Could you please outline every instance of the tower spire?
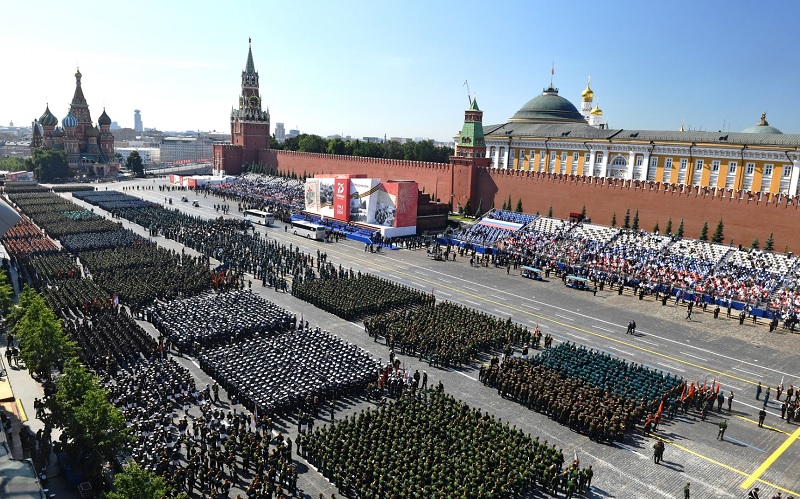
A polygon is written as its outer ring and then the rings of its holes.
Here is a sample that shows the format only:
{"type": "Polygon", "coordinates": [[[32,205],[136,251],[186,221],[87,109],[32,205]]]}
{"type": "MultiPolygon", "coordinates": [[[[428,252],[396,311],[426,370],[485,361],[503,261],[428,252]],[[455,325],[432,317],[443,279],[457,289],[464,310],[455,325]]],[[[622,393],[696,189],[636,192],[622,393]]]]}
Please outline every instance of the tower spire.
{"type": "Polygon", "coordinates": [[[255,74],[255,68],[252,53],[251,38],[248,38],[248,53],[245,71],[245,73],[250,75],[255,74]]]}

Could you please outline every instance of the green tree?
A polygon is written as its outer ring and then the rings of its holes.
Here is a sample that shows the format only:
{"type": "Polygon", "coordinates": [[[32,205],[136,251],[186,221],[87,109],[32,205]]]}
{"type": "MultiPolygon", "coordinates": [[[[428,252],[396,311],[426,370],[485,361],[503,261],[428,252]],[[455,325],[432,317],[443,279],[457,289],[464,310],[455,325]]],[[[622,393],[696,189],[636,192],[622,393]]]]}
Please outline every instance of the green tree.
{"type": "Polygon", "coordinates": [[[611,227],[616,227],[617,222],[616,218],[616,214],[615,211],[612,215],[611,223],[611,227]]]}
{"type": "Polygon", "coordinates": [[[327,145],[326,153],[328,154],[341,155],[345,154],[346,149],[344,141],[340,138],[334,138],[329,141],[327,145]]]}
{"type": "Polygon", "coordinates": [[[547,217],[550,218],[554,217],[553,216],[553,209],[551,205],[549,208],[547,217]]]}
{"type": "Polygon", "coordinates": [[[414,144],[415,154],[417,161],[436,162],[438,158],[436,148],[431,140],[423,140],[414,144]]]}
{"type": "Polygon", "coordinates": [[[126,167],[136,175],[141,177],[144,173],[144,168],[142,159],[138,151],[132,151],[128,156],[126,163],[126,167]]]}
{"type": "Polygon", "coordinates": [[[295,151],[299,150],[299,136],[295,136],[291,137],[288,137],[284,140],[283,145],[284,150],[295,151]]]}
{"type": "Polygon", "coordinates": [[[723,221],[724,220],[720,219],[717,226],[714,234],[712,238],[712,242],[717,243],[724,243],[724,226],[723,221]]]}
{"type": "Polygon", "coordinates": [[[658,221],[657,221],[654,227],[652,232],[654,233],[658,233],[660,230],[658,221]]]}
{"type": "Polygon", "coordinates": [[[40,295],[36,294],[27,306],[24,315],[14,324],[13,331],[19,339],[20,347],[20,355],[26,366],[33,375],[41,380],[49,379],[53,366],[61,370],[65,362],[70,359],[76,357],[76,344],[63,332],[60,320],[55,315],[40,295]]]}
{"type": "Polygon", "coordinates": [[[511,211],[512,209],[512,202],[511,195],[509,195],[506,204],[506,210],[511,211]]]}
{"type": "Polygon", "coordinates": [[[5,270],[0,270],[0,311],[4,317],[8,315],[13,304],[14,289],[5,270]]]}
{"type": "Polygon", "coordinates": [[[7,171],[23,171],[29,168],[24,159],[17,157],[9,156],[7,157],[0,157],[0,170],[7,171]]]}
{"type": "Polygon", "coordinates": [[[623,228],[626,229],[630,229],[630,209],[627,209],[626,212],[623,223],[623,228]]]}
{"type": "Polygon", "coordinates": [[[19,295],[17,304],[11,308],[7,323],[9,328],[13,328],[25,314],[27,311],[28,307],[38,296],[34,288],[28,286],[23,284],[23,288],[19,295]]]}
{"type": "Polygon", "coordinates": [[[764,249],[766,251],[773,251],[774,249],[774,244],[773,233],[771,232],[769,236],[765,242],[764,249]]]}
{"type": "Polygon", "coordinates": [[[106,493],[106,499],[161,499],[171,495],[171,488],[163,477],[158,476],[150,471],[143,468],[135,462],[132,461],[126,465],[124,471],[114,476],[114,491],[106,493]]]}
{"type": "Polygon", "coordinates": [[[53,424],[62,429],[62,434],[68,439],[65,449],[71,463],[90,477],[96,477],[100,475],[103,463],[114,459],[117,454],[130,440],[124,416],[108,399],[108,393],[100,384],[97,378],[86,369],[75,357],[66,362],[63,374],[58,380],[56,394],[47,403],[51,411],[53,424]]]}
{"type": "Polygon", "coordinates": [[[326,140],[317,135],[311,134],[301,134],[298,143],[299,151],[303,152],[318,153],[326,152],[327,146],[326,140]]]}
{"type": "Polygon", "coordinates": [[[68,163],[64,151],[48,149],[34,148],[32,153],[32,157],[26,160],[26,168],[32,171],[37,179],[41,182],[51,182],[56,179],[64,179],[69,177],[69,172],[68,163]]]}
{"type": "Polygon", "coordinates": [[[481,216],[483,214],[482,205],[482,197],[481,199],[480,197],[479,202],[475,211],[475,216],[476,218],[481,216]]]}
{"type": "Polygon", "coordinates": [[[665,230],[665,233],[669,235],[671,235],[672,231],[672,223],[671,216],[668,220],[665,230]]]}
{"type": "Polygon", "coordinates": [[[463,208],[463,215],[468,217],[472,215],[472,210],[469,198],[465,204],[463,208]]]}
{"type": "Polygon", "coordinates": [[[683,238],[684,234],[684,222],[683,217],[681,220],[676,234],[678,238],[683,238]]]}
{"type": "Polygon", "coordinates": [[[396,141],[389,141],[384,144],[384,151],[383,158],[403,160],[404,154],[403,146],[396,141]]]}
{"type": "Polygon", "coordinates": [[[704,224],[702,228],[700,233],[699,240],[703,241],[707,241],[708,239],[708,223],[704,221],[704,224]]]}
{"type": "Polygon", "coordinates": [[[522,199],[520,198],[519,197],[515,210],[517,213],[521,213],[523,212],[523,208],[522,199]]]}
{"type": "Polygon", "coordinates": [[[586,208],[586,207],[584,204],[580,213],[582,221],[585,217],[586,218],[587,213],[586,208]]]}
{"type": "Polygon", "coordinates": [[[759,249],[760,245],[758,238],[754,238],[750,246],[751,249],[759,249]]]}
{"type": "Polygon", "coordinates": [[[639,229],[639,217],[638,210],[636,210],[631,226],[632,230],[638,231],[639,229]]]}

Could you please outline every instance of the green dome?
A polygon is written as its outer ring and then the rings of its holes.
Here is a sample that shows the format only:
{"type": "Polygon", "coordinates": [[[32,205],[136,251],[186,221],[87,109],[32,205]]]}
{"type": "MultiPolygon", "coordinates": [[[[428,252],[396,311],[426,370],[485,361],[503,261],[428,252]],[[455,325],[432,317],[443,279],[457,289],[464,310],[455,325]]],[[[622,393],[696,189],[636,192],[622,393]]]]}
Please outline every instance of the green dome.
{"type": "Polygon", "coordinates": [[[38,121],[42,126],[55,127],[58,123],[58,119],[53,115],[49,109],[49,104],[45,111],[38,121]]]}
{"type": "Polygon", "coordinates": [[[770,125],[766,120],[766,113],[763,113],[760,120],[758,124],[745,129],[740,133],[772,134],[782,134],[782,131],[770,125]]]}
{"type": "Polygon", "coordinates": [[[85,135],[88,137],[96,137],[99,135],[99,131],[96,127],[92,126],[88,126],[85,131],[85,135]]]}
{"type": "Polygon", "coordinates": [[[576,122],[585,122],[584,118],[574,105],[568,100],[558,95],[558,90],[551,86],[543,91],[542,95],[537,96],[529,101],[519,109],[511,119],[513,121],[543,121],[576,122]]]}

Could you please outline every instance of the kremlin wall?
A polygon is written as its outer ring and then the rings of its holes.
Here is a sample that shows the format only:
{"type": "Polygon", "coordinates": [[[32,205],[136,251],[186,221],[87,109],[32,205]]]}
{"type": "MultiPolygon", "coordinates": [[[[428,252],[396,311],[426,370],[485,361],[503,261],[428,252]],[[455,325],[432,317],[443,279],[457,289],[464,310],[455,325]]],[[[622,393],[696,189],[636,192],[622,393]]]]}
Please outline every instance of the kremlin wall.
{"type": "Polygon", "coordinates": [[[350,174],[390,180],[412,180],[433,200],[451,204],[453,211],[466,205],[486,211],[502,205],[510,196],[513,206],[521,199],[524,212],[545,214],[552,208],[553,217],[565,218],[584,209],[594,223],[610,225],[613,215],[621,226],[627,209],[639,215],[639,227],[650,232],[657,222],[663,232],[670,218],[674,232],[683,218],[685,237],[697,239],[704,223],[708,224],[710,238],[722,218],[724,225],[724,242],[748,247],[755,238],[763,245],[772,232],[775,251],[800,251],[798,197],[800,178],[800,134],[785,134],[767,122],[765,113],[759,123],[740,132],[659,131],[610,129],[597,105],[591,105],[595,94],[588,86],[582,94],[580,111],[551,85],[522,106],[506,123],[487,125],[485,135],[481,111],[473,98],[465,112],[462,130],[455,138],[455,152],[447,164],[295,152],[269,149],[269,113],[262,110],[252,54],[249,50],[238,108],[231,113],[232,144],[214,145],[214,170],[236,175],[242,172],[248,157],[285,174],[309,177],[322,174],[350,174]]]}

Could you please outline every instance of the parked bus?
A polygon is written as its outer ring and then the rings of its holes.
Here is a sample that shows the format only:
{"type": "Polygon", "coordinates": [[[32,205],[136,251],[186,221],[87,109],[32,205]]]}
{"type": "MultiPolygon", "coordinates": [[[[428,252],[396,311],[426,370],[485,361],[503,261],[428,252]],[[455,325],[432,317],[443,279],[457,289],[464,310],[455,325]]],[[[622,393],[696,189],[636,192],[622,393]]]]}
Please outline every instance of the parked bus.
{"type": "Polygon", "coordinates": [[[291,222],[292,226],[292,232],[296,235],[300,235],[310,239],[321,240],[319,241],[325,240],[326,234],[326,227],[322,225],[300,220],[294,220],[291,222]]]}
{"type": "Polygon", "coordinates": [[[274,214],[270,212],[266,212],[258,210],[249,209],[244,211],[244,217],[254,223],[267,226],[272,226],[274,222],[274,214]]]}

